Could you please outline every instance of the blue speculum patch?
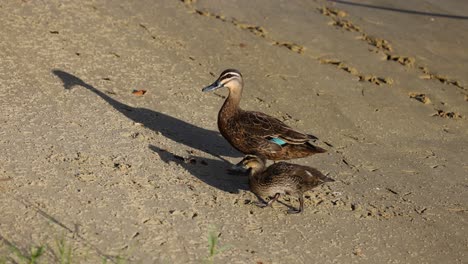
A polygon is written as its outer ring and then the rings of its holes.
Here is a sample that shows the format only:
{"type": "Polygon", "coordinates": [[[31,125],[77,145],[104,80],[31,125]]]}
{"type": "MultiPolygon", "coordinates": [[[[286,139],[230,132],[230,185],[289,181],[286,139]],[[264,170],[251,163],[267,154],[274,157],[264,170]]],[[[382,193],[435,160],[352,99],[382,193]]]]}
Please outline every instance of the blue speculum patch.
{"type": "Polygon", "coordinates": [[[286,142],[278,138],[273,138],[269,139],[270,141],[281,146],[285,145],[286,143],[286,142]]]}

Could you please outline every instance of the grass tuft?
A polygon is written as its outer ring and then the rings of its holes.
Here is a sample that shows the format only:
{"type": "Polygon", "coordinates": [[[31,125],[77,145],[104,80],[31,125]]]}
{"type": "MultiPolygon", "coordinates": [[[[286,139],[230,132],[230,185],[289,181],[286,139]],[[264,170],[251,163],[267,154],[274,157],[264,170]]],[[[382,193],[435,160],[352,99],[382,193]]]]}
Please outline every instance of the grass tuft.
{"type": "Polygon", "coordinates": [[[64,238],[61,239],[57,241],[58,254],[60,262],[60,264],[70,264],[72,263],[71,259],[72,255],[72,250],[71,245],[68,245],[68,247],[64,238]]]}
{"type": "Polygon", "coordinates": [[[220,235],[219,233],[215,231],[213,227],[211,227],[209,233],[208,238],[209,254],[205,261],[208,263],[214,263],[214,258],[221,253],[226,250],[231,246],[228,245],[221,247],[218,246],[218,240],[220,235]]]}
{"type": "Polygon", "coordinates": [[[12,245],[10,245],[11,251],[20,259],[21,263],[30,264],[36,264],[38,259],[42,256],[45,251],[45,246],[35,247],[31,248],[31,252],[29,255],[25,254],[22,253],[16,246],[12,245]]]}

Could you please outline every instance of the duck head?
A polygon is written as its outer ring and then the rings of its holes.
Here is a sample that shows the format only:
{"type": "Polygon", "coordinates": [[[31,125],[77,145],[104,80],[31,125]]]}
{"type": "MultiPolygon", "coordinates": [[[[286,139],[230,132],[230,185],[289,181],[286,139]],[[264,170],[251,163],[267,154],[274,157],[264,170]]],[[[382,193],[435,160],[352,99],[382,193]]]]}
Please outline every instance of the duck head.
{"type": "Polygon", "coordinates": [[[249,172],[250,175],[254,175],[263,171],[264,171],[266,163],[265,159],[262,158],[258,156],[252,155],[246,155],[243,160],[236,165],[237,166],[242,169],[248,172],[249,172]]]}
{"type": "Polygon", "coordinates": [[[225,87],[229,89],[231,91],[229,92],[241,90],[243,85],[243,79],[241,74],[238,70],[232,69],[227,69],[222,72],[216,81],[212,84],[202,89],[203,92],[213,91],[217,89],[225,87]]]}

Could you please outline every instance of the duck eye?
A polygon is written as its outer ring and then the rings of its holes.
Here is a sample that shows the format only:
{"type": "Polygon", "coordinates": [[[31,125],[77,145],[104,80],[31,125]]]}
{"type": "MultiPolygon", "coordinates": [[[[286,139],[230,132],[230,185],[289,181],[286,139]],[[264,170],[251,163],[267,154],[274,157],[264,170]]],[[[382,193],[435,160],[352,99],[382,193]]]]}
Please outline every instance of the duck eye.
{"type": "Polygon", "coordinates": [[[223,78],[223,79],[227,79],[236,76],[232,74],[226,74],[228,75],[224,75],[223,78]]]}

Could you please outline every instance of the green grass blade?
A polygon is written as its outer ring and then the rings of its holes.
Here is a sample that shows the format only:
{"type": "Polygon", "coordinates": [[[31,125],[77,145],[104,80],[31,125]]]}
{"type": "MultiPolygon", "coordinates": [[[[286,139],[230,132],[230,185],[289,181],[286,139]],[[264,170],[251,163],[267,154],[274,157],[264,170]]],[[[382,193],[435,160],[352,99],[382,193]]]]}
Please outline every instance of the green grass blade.
{"type": "Polygon", "coordinates": [[[41,247],[37,247],[31,250],[31,256],[29,262],[31,264],[35,264],[37,260],[38,259],[42,256],[45,250],[45,247],[43,246],[39,246],[41,247]]]}
{"type": "Polygon", "coordinates": [[[24,255],[16,246],[12,245],[10,245],[10,250],[22,261],[26,263],[29,262],[30,258],[24,255]]]}

